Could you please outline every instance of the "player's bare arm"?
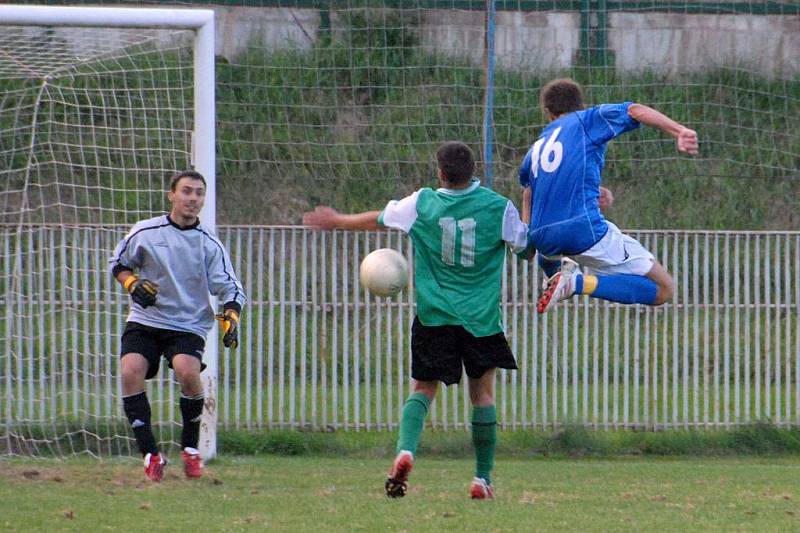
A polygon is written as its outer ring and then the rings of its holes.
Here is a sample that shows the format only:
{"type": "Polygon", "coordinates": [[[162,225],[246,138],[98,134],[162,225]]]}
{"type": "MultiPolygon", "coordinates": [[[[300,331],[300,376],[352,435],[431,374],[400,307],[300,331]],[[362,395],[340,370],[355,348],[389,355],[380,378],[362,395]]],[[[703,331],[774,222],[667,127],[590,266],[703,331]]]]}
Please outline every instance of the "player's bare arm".
{"type": "Polygon", "coordinates": [[[692,155],[697,155],[699,152],[697,133],[668,117],[662,113],[645,105],[634,103],[629,106],[628,111],[628,115],[635,120],[647,126],[654,127],[666,133],[676,139],[678,151],[692,155]]]}
{"type": "Polygon", "coordinates": [[[378,221],[381,211],[371,211],[354,214],[343,214],[330,207],[324,206],[318,206],[314,211],[303,214],[303,225],[325,230],[337,229],[358,230],[375,230],[380,228],[378,221]]]}
{"type": "Polygon", "coordinates": [[[522,207],[521,216],[522,222],[526,224],[530,224],[531,215],[531,211],[532,191],[531,187],[526,187],[523,189],[522,202],[522,207]]]}

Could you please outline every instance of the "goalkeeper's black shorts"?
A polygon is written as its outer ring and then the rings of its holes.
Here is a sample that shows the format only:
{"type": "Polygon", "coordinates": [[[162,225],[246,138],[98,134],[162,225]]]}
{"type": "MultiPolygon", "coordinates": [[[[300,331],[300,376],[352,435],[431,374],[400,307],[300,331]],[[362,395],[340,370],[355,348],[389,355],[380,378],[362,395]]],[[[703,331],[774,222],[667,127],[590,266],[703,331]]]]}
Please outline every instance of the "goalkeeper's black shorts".
{"type": "Polygon", "coordinates": [[[177,354],[185,354],[195,357],[201,361],[201,371],[207,367],[202,361],[205,345],[205,340],[197,334],[187,332],[156,328],[133,322],[127,322],[121,341],[121,357],[129,353],[138,353],[144,356],[149,362],[149,367],[145,379],[150,379],[158,374],[161,355],[167,360],[170,368],[172,368],[172,359],[177,354]]]}
{"type": "Polygon", "coordinates": [[[495,368],[516,369],[517,365],[504,333],[483,337],[476,337],[460,326],[447,325],[443,326],[424,326],[416,316],[412,325],[411,345],[412,351],[412,377],[419,381],[440,381],[448,385],[459,383],[462,375],[462,363],[468,377],[475,379],[479,378],[488,370],[495,368]]]}

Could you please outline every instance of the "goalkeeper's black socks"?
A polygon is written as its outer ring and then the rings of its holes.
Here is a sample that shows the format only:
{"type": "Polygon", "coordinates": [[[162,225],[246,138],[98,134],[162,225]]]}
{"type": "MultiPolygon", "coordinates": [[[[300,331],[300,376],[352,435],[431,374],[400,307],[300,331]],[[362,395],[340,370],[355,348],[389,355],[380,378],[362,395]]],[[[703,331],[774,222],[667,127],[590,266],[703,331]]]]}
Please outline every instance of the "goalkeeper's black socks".
{"type": "Polygon", "coordinates": [[[151,409],[145,392],[143,391],[123,398],[123,405],[125,413],[131,425],[139,449],[143,456],[149,453],[155,455],[159,453],[152,430],[151,423],[151,409]]]}
{"type": "Polygon", "coordinates": [[[183,426],[181,438],[181,448],[198,448],[200,424],[204,403],[204,394],[201,393],[195,396],[186,396],[182,394],[180,400],[180,408],[183,420],[183,426]]]}

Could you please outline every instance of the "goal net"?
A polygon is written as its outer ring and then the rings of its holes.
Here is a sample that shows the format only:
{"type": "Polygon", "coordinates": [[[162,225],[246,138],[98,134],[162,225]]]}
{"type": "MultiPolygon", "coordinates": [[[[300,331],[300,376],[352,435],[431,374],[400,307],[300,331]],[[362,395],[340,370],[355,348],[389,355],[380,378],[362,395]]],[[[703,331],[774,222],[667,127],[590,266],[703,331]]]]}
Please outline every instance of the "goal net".
{"type": "MultiPolygon", "coordinates": [[[[169,211],[165,191],[174,170],[194,168],[204,173],[213,186],[213,14],[207,11],[24,7],[0,6],[0,250],[0,297],[3,301],[0,323],[0,455],[50,456],[136,454],[136,447],[122,409],[119,367],[119,338],[128,308],[128,299],[109,273],[107,261],[115,245],[136,221],[169,211]],[[197,32],[210,20],[212,38],[201,82],[197,70],[197,32]],[[210,119],[195,114],[196,103],[210,91],[210,119]],[[204,125],[206,136],[194,135],[204,125]]],[[[163,447],[176,442],[180,432],[179,391],[163,366],[158,378],[147,383],[156,434],[163,447]]],[[[212,191],[203,222],[214,224],[212,191]]]]}
{"type": "Polygon", "coordinates": [[[669,228],[782,229],[798,227],[789,200],[797,194],[798,139],[793,122],[800,106],[797,20],[800,15],[800,4],[791,1],[669,2],[623,0],[616,2],[529,2],[344,0],[322,4],[318,10],[301,1],[281,2],[282,10],[263,0],[232,1],[259,31],[241,31],[237,40],[226,39],[218,52],[228,60],[219,66],[219,167],[235,192],[219,200],[226,222],[240,224],[297,222],[302,211],[323,203],[344,211],[373,210],[422,186],[435,186],[435,149],[442,140],[457,139],[470,144],[478,158],[477,175],[492,178],[495,190],[518,199],[517,173],[520,162],[546,123],[538,103],[540,87],[553,78],[572,77],[583,85],[587,104],[632,101],[650,105],[699,132],[701,157],[680,157],[670,137],[644,127],[609,144],[604,179],[617,195],[613,218],[621,228],[669,228]],[[487,5],[496,4],[492,25],[487,23],[487,5]],[[266,175],[270,181],[268,190],[258,190],[266,175]],[[779,203],[773,211],[763,197],[779,203]],[[487,64],[494,66],[490,81],[487,64]]]}

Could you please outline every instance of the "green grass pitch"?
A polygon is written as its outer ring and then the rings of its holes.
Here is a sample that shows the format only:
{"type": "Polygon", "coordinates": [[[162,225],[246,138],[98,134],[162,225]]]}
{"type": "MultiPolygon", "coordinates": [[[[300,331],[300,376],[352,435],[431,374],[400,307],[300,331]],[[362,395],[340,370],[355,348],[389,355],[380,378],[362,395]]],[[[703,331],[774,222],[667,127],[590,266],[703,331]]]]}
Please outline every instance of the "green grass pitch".
{"type": "Polygon", "coordinates": [[[467,488],[472,474],[472,459],[419,458],[410,481],[410,494],[402,500],[388,500],[381,490],[390,459],[315,456],[293,457],[278,456],[224,457],[208,465],[206,476],[199,480],[185,480],[176,456],[161,484],[145,482],[139,463],[130,459],[99,462],[88,458],[63,461],[0,460],[0,530],[35,531],[157,530],[162,531],[313,531],[435,531],[461,529],[481,531],[578,530],[586,531],[643,530],[675,531],[698,530],[790,530],[800,528],[800,485],[800,457],[672,458],[515,458],[498,460],[495,483],[498,496],[494,502],[470,501],[467,488]]]}

